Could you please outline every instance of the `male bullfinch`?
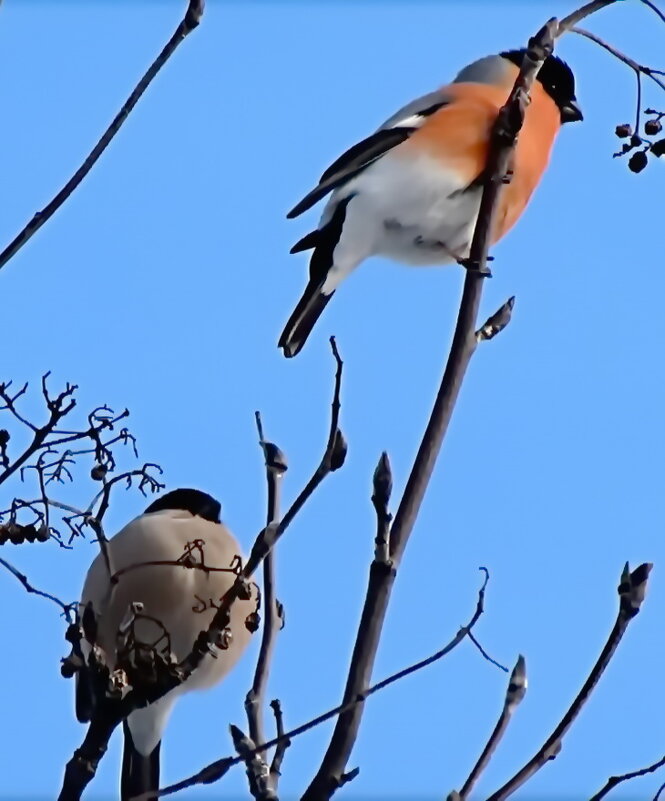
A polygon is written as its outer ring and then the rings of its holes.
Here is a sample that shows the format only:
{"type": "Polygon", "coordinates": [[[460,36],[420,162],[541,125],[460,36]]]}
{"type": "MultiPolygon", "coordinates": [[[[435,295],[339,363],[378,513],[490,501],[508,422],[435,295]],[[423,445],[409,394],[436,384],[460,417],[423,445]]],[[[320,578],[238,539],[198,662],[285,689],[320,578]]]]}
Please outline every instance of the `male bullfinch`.
{"type": "MultiPolygon", "coordinates": [[[[232,569],[241,555],[238,543],[220,519],[220,504],[208,494],[194,489],[177,489],[154,501],[141,516],[134,519],[109,541],[108,547],[113,571],[119,577],[116,584],[111,583],[105,561],[99,553],[89,569],[82,592],[82,605],[92,604],[97,623],[96,641],[103,651],[108,665],[114,668],[119,631],[127,622],[131,604],[138,602],[143,606],[133,625],[135,638],[142,643],[165,645],[164,630],[169,634],[171,651],[179,662],[188,655],[199,632],[208,627],[215,612],[214,605],[235,580],[233,572],[208,572],[201,567],[232,569]],[[192,568],[179,565],[147,565],[128,570],[131,566],[156,561],[178,561],[187,550],[192,568]]],[[[124,747],[121,778],[121,800],[126,801],[133,796],[158,789],[161,737],[174,702],[181,693],[214,685],[230,671],[246,648],[251,635],[245,624],[247,616],[256,609],[256,599],[235,602],[231,609],[231,640],[228,648],[205,656],[200,665],[185,682],[149,706],[133,711],[124,723],[124,747]]],[[[90,720],[94,702],[84,673],[76,683],[76,713],[81,722],[90,720]]]]}
{"type": "MultiPolygon", "coordinates": [[[[387,120],[375,133],[349,149],[324,172],[317,186],[287,214],[289,218],[298,216],[332,191],[317,228],[295,244],[290,253],[312,250],[307,288],[286,325],[278,344],[287,358],[298,354],[314,325],[342,280],[369,256],[380,255],[411,265],[445,264],[467,258],[480,203],[491,128],[515,81],[526,51],[514,50],[480,59],[464,68],[451,84],[411,102],[387,120]]],[[[514,225],[526,206],[547,165],[555,137],[562,124],[583,119],[576,101],[574,76],[566,63],[551,55],[539,71],[514,155],[512,180],[501,193],[491,242],[496,242],[514,225]]]]}

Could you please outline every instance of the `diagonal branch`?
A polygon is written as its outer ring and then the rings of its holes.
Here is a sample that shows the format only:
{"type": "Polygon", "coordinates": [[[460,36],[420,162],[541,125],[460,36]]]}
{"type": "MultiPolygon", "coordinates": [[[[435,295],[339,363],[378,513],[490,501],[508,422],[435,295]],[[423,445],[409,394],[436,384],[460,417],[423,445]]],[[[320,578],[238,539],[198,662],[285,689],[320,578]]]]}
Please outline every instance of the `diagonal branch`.
{"type": "MultiPolygon", "coordinates": [[[[487,260],[495,211],[502,187],[507,179],[511,157],[524,119],[530,89],[543,62],[552,50],[556,20],[551,20],[529,44],[529,50],[509,98],[499,113],[492,131],[486,170],[487,175],[467,266],[464,288],[452,344],[438,394],[390,532],[388,562],[373,561],[369,584],[344,693],[344,702],[356,697],[368,686],[396,573],[417,517],[450,421],[469,362],[477,347],[476,323],[484,278],[488,275],[487,260]]],[[[359,730],[363,707],[360,703],[339,717],[322,764],[303,797],[303,801],[319,801],[330,798],[345,777],[344,770],[359,730]]]]}
{"type": "Polygon", "coordinates": [[[28,593],[35,594],[50,600],[61,608],[68,622],[72,623],[72,614],[73,608],[77,605],[66,604],[58,598],[46,592],[39,590],[32,586],[28,580],[27,576],[23,574],[4,559],[0,557],[0,564],[6,568],[23,586],[28,593]]]}
{"type": "Polygon", "coordinates": [[[236,581],[222,598],[216,613],[208,629],[200,634],[191,652],[181,665],[185,675],[189,675],[197,666],[219,635],[229,624],[229,613],[231,606],[246,590],[247,583],[322,481],[331,473],[342,467],[346,458],[347,446],[339,425],[341,385],[343,363],[339,355],[334,337],[330,337],[331,347],[336,364],[335,382],[331,410],[331,418],[328,438],[322,459],[304,488],[289,508],[279,524],[270,524],[260,532],[253,545],[246,563],[236,581]]]}
{"type": "MultiPolygon", "coordinates": [[[[570,32],[584,37],[595,43],[632,69],[636,74],[638,78],[638,88],[641,89],[639,79],[642,74],[648,77],[658,85],[661,89],[665,90],[665,81],[658,77],[659,72],[639,63],[626,54],[616,48],[594,33],[585,29],[575,26],[570,29],[570,32]]],[[[638,99],[638,110],[641,106],[640,99],[638,99]]],[[[636,126],[636,132],[639,128],[639,120],[636,126]]]]}
{"type": "Polygon", "coordinates": [[[339,426],[339,419],[341,408],[341,388],[343,368],[343,363],[337,347],[335,337],[330,337],[330,343],[332,352],[336,365],[335,379],[328,439],[321,461],[306,485],[287,511],[279,527],[281,532],[286,529],[319,485],[328,475],[341,467],[345,461],[347,450],[347,444],[339,426]]]}
{"type": "Polygon", "coordinates": [[[665,22],[665,14],[650,0],[640,0],[643,4],[650,8],[661,20],[663,22],[665,22]]]}
{"type": "Polygon", "coordinates": [[[597,661],[574,701],[552,733],[531,760],[502,787],[490,796],[486,801],[503,801],[520,788],[549,761],[555,759],[561,749],[563,739],[593,692],[623,637],[631,620],[639,613],[645,595],[648,578],[652,565],[647,563],[641,565],[631,572],[626,562],[618,589],[620,602],[616,621],[605,645],[597,661]]]}
{"type": "Polygon", "coordinates": [[[600,801],[607,796],[613,788],[624,782],[655,772],[665,765],[665,756],[656,762],[644,768],[640,769],[624,774],[610,777],[601,789],[588,800],[590,801],[600,801]]]}
{"type": "Polygon", "coordinates": [[[53,215],[70,196],[90,171],[119,130],[145,91],[161,69],[188,34],[198,26],[204,9],[204,0],[189,0],[187,10],[182,20],[171,38],[140,80],[112,122],[79,168],[65,185],[42,210],[37,212],[27,225],[20,231],[14,239],[0,254],[0,269],[12,258],[53,215]]]}
{"type": "Polygon", "coordinates": [[[564,18],[559,23],[554,37],[557,38],[587,17],[608,6],[620,1],[621,0],[592,0],[592,2],[587,3],[564,18]]]}

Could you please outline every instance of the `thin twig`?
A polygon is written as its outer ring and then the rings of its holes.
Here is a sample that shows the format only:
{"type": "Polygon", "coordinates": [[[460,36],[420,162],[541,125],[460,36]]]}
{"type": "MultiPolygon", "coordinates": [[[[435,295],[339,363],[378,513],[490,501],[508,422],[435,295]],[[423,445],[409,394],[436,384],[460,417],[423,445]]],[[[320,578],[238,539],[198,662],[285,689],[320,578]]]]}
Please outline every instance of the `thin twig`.
{"type": "Polygon", "coordinates": [[[655,13],[660,17],[661,21],[665,22],[665,14],[650,0],[639,0],[648,7],[655,13]]]}
{"type": "MultiPolygon", "coordinates": [[[[648,77],[658,85],[661,89],[665,90],[665,83],[662,79],[658,77],[659,72],[639,63],[594,33],[585,29],[575,26],[569,31],[588,39],[601,47],[632,69],[638,77],[643,74],[648,77]]],[[[635,131],[639,131],[639,118],[635,131]]],[[[641,96],[638,102],[641,106],[641,96]]],[[[641,92],[641,81],[639,87],[641,92]]]]}
{"type": "Polygon", "coordinates": [[[279,524],[266,526],[258,535],[251,549],[248,559],[236,581],[222,598],[218,609],[208,629],[199,635],[192,651],[181,664],[186,676],[196,668],[209,646],[228,625],[230,608],[243,591],[247,583],[264,559],[287,529],[303,506],[326,476],[342,467],[346,456],[347,446],[339,426],[341,386],[343,364],[333,336],[330,341],[336,368],[329,434],[322,459],[304,488],[289,508],[279,524]]]}
{"type": "Polygon", "coordinates": [[[257,750],[257,745],[251,736],[247,735],[238,727],[232,724],[230,730],[234,746],[240,758],[245,762],[250,792],[255,799],[262,799],[262,801],[278,801],[276,794],[270,786],[270,771],[263,754],[257,750]]]}
{"type": "MultiPolygon", "coordinates": [[[[277,636],[282,620],[275,592],[275,552],[273,548],[263,561],[263,627],[261,643],[252,686],[245,699],[245,706],[249,729],[249,736],[256,747],[266,741],[263,716],[267,686],[277,636]]],[[[260,445],[264,454],[267,488],[267,504],[266,527],[279,524],[281,483],[288,466],[284,455],[276,445],[265,440],[260,413],[255,413],[260,445]]],[[[246,763],[248,773],[261,769],[260,774],[252,775],[250,781],[250,790],[257,801],[276,801],[279,773],[273,774],[263,759],[256,760],[253,755],[246,763]]]]}
{"type": "MultiPolygon", "coordinates": [[[[49,374],[43,377],[43,389],[49,414],[49,418],[43,426],[37,427],[23,420],[33,431],[33,439],[21,455],[12,462],[0,475],[0,484],[4,483],[34,455],[44,447],[50,447],[51,443],[46,443],[49,434],[54,430],[58,423],[74,409],[76,402],[72,397],[78,386],[68,384],[60,394],[54,398],[50,398],[46,390],[45,381],[49,374]]],[[[7,403],[7,397],[4,391],[8,385],[1,385],[0,398],[7,403]]],[[[17,416],[16,411],[8,406],[14,415],[17,416]]],[[[20,391],[22,395],[27,385],[20,391]]]]}
{"type": "Polygon", "coordinates": [[[620,0],[592,0],[592,2],[587,3],[564,18],[559,23],[555,34],[555,38],[559,37],[567,31],[587,17],[612,4],[620,0]]]}
{"type": "MultiPolygon", "coordinates": [[[[355,705],[363,703],[367,698],[394,683],[435,663],[448,654],[463,641],[474,627],[484,611],[485,590],[490,576],[485,568],[480,568],[484,574],[483,583],[479,590],[476,607],[472,616],[468,623],[461,627],[449,643],[430,656],[378,682],[365,690],[355,698],[326,712],[256,748],[257,753],[263,752],[284,742],[292,739],[343,713],[355,705]]],[[[239,756],[222,758],[208,765],[196,774],[177,783],[159,790],[158,796],[166,796],[199,784],[208,784],[220,780],[232,767],[246,760],[247,753],[244,758],[239,756]]],[[[134,801],[140,801],[140,796],[134,801]]]]}
{"type": "Polygon", "coordinates": [[[347,445],[344,437],[339,427],[339,419],[341,407],[341,386],[343,370],[343,363],[336,344],[335,337],[330,337],[330,343],[332,352],[336,365],[333,398],[331,406],[331,415],[328,438],[322,459],[312,476],[285,514],[279,527],[281,534],[289,525],[325,477],[342,466],[346,458],[347,445]]]}
{"type": "MultiPolygon", "coordinates": [[[[602,788],[588,800],[591,801],[600,801],[607,796],[614,787],[626,781],[652,773],[656,771],[665,765],[665,756],[658,761],[647,767],[624,774],[610,777],[602,788]]],[[[658,794],[662,791],[662,787],[658,794]]]]}
{"type": "Polygon", "coordinates": [[[511,674],[501,714],[477,762],[472,769],[459,794],[459,798],[463,801],[468,797],[478,779],[487,766],[506,730],[514,712],[523,699],[527,689],[526,667],[524,657],[520,655],[511,674]]]}
{"type": "Polygon", "coordinates": [[[281,775],[281,767],[286,751],[291,746],[291,741],[285,733],[282,709],[279,699],[273,699],[270,704],[273,711],[275,721],[276,737],[279,741],[276,746],[270,768],[270,774],[276,786],[281,775]]]}
{"type": "Polygon", "coordinates": [[[635,74],[637,84],[636,99],[636,112],[635,133],[638,133],[641,129],[642,100],[642,73],[638,70],[635,74]]]}
{"type": "Polygon", "coordinates": [[[74,605],[70,604],[66,604],[55,596],[37,589],[28,582],[27,576],[23,574],[4,559],[0,557],[0,562],[23,586],[28,593],[35,594],[51,601],[57,605],[62,609],[64,615],[70,624],[72,621],[72,610],[74,605]]]}
{"type": "Polygon", "coordinates": [[[28,388],[27,381],[16,394],[12,396],[8,391],[13,382],[9,382],[0,384],[0,399],[4,401],[5,405],[0,407],[0,411],[7,410],[24,425],[34,431],[38,430],[36,426],[20,414],[16,407],[15,403],[19,398],[25,394],[28,388]]]}
{"type": "Polygon", "coordinates": [[[198,26],[204,9],[204,0],[189,0],[188,7],[184,17],[171,38],[140,80],[112,122],[82,164],[66,184],[42,210],[37,212],[27,225],[22,229],[14,239],[0,254],[0,269],[8,262],[53,215],[69,197],[89,172],[117,133],[149,85],[186,36],[198,26]]]}
{"type": "Polygon", "coordinates": [[[503,672],[508,674],[509,670],[507,667],[491,657],[484,648],[475,636],[471,633],[469,633],[469,638],[474,645],[484,658],[484,659],[492,664],[503,672]]]}
{"type": "Polygon", "coordinates": [[[652,564],[642,564],[631,573],[627,564],[624,568],[618,590],[620,601],[616,622],[598,659],[578,694],[561,720],[536,754],[510,779],[498,790],[489,797],[486,801],[504,801],[522,786],[549,761],[554,759],[560,752],[563,739],[586,703],[598,683],[617,648],[631,620],[638,614],[645,595],[648,577],[652,564]]]}

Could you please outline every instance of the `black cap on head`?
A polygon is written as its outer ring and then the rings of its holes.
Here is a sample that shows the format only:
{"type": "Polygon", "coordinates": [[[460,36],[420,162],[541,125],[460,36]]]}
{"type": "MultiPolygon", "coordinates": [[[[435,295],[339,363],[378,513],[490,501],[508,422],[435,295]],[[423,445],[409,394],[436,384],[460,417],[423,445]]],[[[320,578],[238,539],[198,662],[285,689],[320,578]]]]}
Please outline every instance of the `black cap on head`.
{"type": "MultiPolygon", "coordinates": [[[[575,95],[575,79],[572,71],[566,62],[555,56],[549,56],[543,64],[538,74],[537,79],[560,110],[562,124],[568,122],[581,121],[583,116],[575,95]]],[[[525,49],[502,52],[500,55],[510,61],[518,67],[522,67],[525,49]]]]}
{"type": "Polygon", "coordinates": [[[198,516],[215,523],[220,523],[221,504],[210,495],[202,491],[189,488],[180,488],[169,492],[152,502],[145,510],[145,514],[167,510],[181,510],[189,512],[193,515],[198,516]]]}

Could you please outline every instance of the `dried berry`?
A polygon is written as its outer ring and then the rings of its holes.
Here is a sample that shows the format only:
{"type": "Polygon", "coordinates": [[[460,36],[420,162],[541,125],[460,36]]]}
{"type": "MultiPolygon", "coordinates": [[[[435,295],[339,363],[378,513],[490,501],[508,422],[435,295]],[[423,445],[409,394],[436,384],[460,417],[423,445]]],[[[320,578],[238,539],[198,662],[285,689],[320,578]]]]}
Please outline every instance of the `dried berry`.
{"type": "Polygon", "coordinates": [[[631,171],[635,173],[641,172],[647,165],[648,159],[647,155],[645,151],[638,151],[632,155],[628,162],[628,166],[631,171]]]}
{"type": "Polygon", "coordinates": [[[7,445],[10,439],[10,433],[5,429],[0,429],[0,447],[3,447],[7,445]]]}
{"type": "Polygon", "coordinates": [[[14,544],[21,544],[24,540],[23,531],[23,527],[19,524],[13,522],[9,522],[6,527],[7,532],[9,536],[9,540],[14,544]]]}
{"type": "Polygon", "coordinates": [[[260,616],[257,612],[253,612],[246,617],[245,624],[246,629],[252,633],[255,633],[258,629],[260,625],[260,616]]]}
{"type": "Polygon", "coordinates": [[[652,119],[647,121],[644,126],[645,133],[648,135],[656,135],[661,132],[662,128],[662,124],[660,120],[656,119],[652,119]]]}
{"type": "Polygon", "coordinates": [[[23,526],[22,531],[25,541],[33,543],[37,537],[37,528],[32,524],[23,526]]]}
{"type": "Polygon", "coordinates": [[[631,136],[633,132],[632,130],[632,126],[628,124],[621,124],[616,127],[615,132],[616,136],[620,138],[625,138],[631,136]]]}
{"type": "Polygon", "coordinates": [[[90,475],[93,480],[97,481],[101,481],[105,478],[107,471],[107,467],[102,464],[96,464],[91,470],[90,475]]]}
{"type": "Polygon", "coordinates": [[[630,143],[633,148],[638,147],[642,144],[642,141],[639,135],[635,134],[634,133],[631,137],[630,143]]]}
{"type": "Polygon", "coordinates": [[[45,525],[41,525],[37,530],[36,535],[36,539],[40,542],[44,542],[48,541],[49,537],[49,528],[45,525]]]}
{"type": "Polygon", "coordinates": [[[665,138],[663,138],[654,143],[651,147],[651,151],[654,155],[659,157],[665,154],[665,138]]]}

